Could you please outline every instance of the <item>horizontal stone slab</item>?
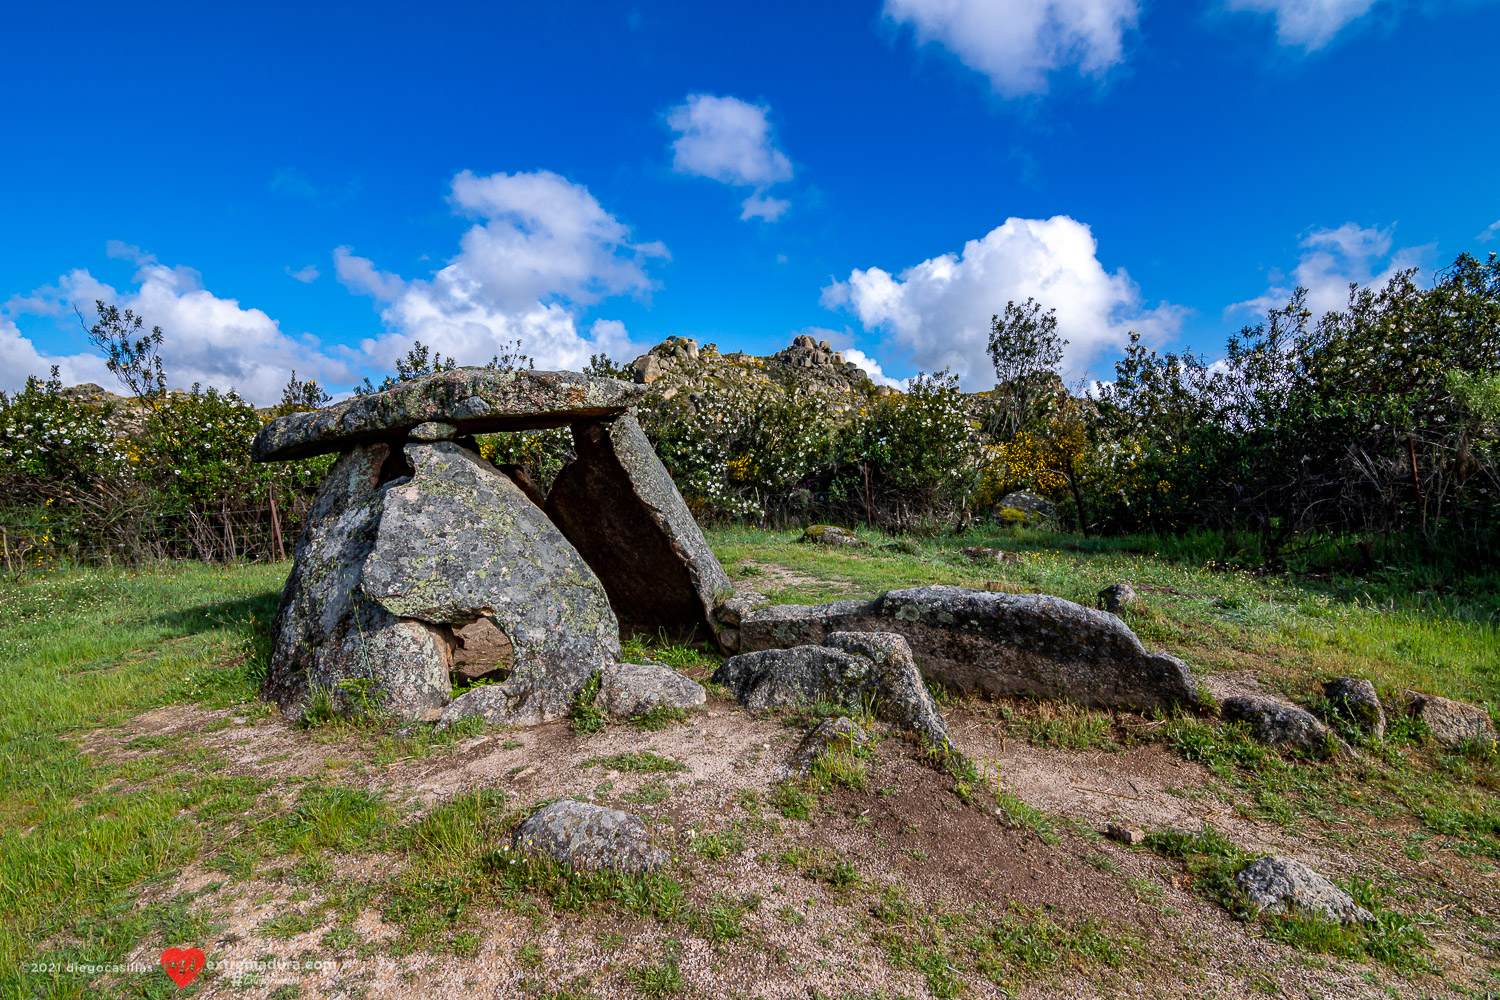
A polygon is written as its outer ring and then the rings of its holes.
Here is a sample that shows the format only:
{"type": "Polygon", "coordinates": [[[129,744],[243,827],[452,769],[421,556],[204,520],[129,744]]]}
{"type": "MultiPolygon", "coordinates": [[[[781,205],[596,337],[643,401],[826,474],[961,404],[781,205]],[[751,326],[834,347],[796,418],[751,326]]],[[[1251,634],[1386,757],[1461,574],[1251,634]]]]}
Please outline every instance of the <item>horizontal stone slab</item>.
{"type": "Polygon", "coordinates": [[[458,435],[563,426],[584,420],[616,417],[646,393],[645,387],[613,379],[588,377],[577,373],[524,370],[501,372],[486,368],[460,368],[422,376],[386,391],[353,398],[318,410],[291,414],[272,421],[258,433],[251,447],[254,462],[280,461],[345,450],[362,442],[403,440],[418,425],[435,421],[452,425],[458,435]]]}
{"type": "Polygon", "coordinates": [[[906,638],[922,674],[956,689],[992,695],[1013,694],[1069,699],[1085,705],[1146,711],[1198,703],[1197,685],[1185,664],[1171,655],[1148,652],[1135,634],[1116,616],[1052,596],[993,593],[943,585],[888,592],[872,601],[845,600],[817,606],[771,606],[745,615],[740,622],[740,649],[744,652],[818,644],[834,632],[894,632],[906,638]]]}

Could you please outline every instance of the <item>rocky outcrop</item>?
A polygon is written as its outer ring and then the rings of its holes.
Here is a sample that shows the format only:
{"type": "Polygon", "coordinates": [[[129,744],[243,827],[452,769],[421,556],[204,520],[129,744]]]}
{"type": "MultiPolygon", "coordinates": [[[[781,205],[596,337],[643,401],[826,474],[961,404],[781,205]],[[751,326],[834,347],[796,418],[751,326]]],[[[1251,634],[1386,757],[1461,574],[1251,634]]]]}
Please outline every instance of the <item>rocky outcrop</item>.
{"type": "Polygon", "coordinates": [[[920,734],[937,746],[947,745],[946,723],[925,687],[907,642],[898,634],[839,632],[828,635],[821,644],[760,651],[731,657],[713,676],[714,682],[726,685],[743,706],[757,713],[780,707],[803,707],[822,701],[848,706],[872,700],[878,716],[920,734]]]}
{"type": "Polygon", "coordinates": [[[817,643],[836,631],[893,632],[905,637],[924,676],[963,691],[1070,699],[1087,705],[1148,711],[1198,702],[1197,686],[1187,666],[1171,655],[1147,652],[1136,635],[1115,616],[1051,596],[986,592],[954,587],[936,586],[887,592],[873,601],[839,601],[817,606],[774,606],[745,615],[739,628],[742,650],[784,649],[817,643]]]}
{"type": "Polygon", "coordinates": [[[807,527],[799,540],[803,542],[836,547],[869,547],[870,543],[859,538],[853,531],[838,526],[815,524],[807,527]]]}
{"type": "Polygon", "coordinates": [[[579,422],[572,427],[578,458],[559,473],[544,506],[547,514],[600,578],[618,617],[628,627],[654,635],[663,630],[686,637],[697,630],[705,637],[716,637],[718,623],[713,612],[717,603],[733,593],[732,585],[634,416],[626,414],[610,422],[579,422]]]}
{"type": "Polygon", "coordinates": [[[1322,756],[1328,749],[1333,736],[1327,727],[1308,711],[1282,699],[1266,695],[1237,695],[1226,699],[1221,703],[1221,717],[1228,722],[1246,722],[1251,728],[1251,733],[1257,741],[1272,747],[1284,747],[1322,756]]]}
{"type": "Polygon", "coordinates": [[[1373,684],[1365,678],[1343,677],[1325,684],[1324,692],[1330,708],[1336,714],[1351,721],[1367,735],[1377,738],[1384,737],[1387,723],[1386,715],[1373,684]]]}
{"type": "Polygon", "coordinates": [[[656,709],[692,709],[705,703],[706,692],[703,686],[663,664],[655,663],[646,664],[614,663],[604,669],[595,703],[615,717],[629,718],[645,714],[656,709]]]}
{"type": "Polygon", "coordinates": [[[643,390],[629,383],[573,373],[524,370],[502,372],[484,368],[459,368],[421,376],[387,391],[360,396],[318,410],[296,413],[276,419],[260,430],[252,445],[252,460],[260,462],[284,460],[347,450],[355,444],[379,441],[394,442],[406,440],[413,429],[430,422],[450,424],[457,435],[562,426],[586,419],[617,417],[641,397],[643,390]]]}
{"type": "Polygon", "coordinates": [[[1471,746],[1492,747],[1496,741],[1496,733],[1493,721],[1485,709],[1450,699],[1408,691],[1406,695],[1405,707],[1408,714],[1424,723],[1438,744],[1452,750],[1471,746]]]}
{"type": "Polygon", "coordinates": [[[1236,883],[1250,901],[1263,912],[1278,913],[1308,912],[1339,923],[1365,923],[1374,921],[1373,914],[1319,873],[1293,858],[1277,856],[1265,856],[1253,862],[1236,876],[1236,883]]]}
{"type": "Polygon", "coordinates": [[[511,847],[520,856],[544,856],[582,870],[610,869],[625,872],[635,872],[659,867],[669,860],[669,855],[651,842],[649,831],[639,818],[619,810],[572,800],[563,800],[546,806],[531,815],[516,830],[511,847]]]}

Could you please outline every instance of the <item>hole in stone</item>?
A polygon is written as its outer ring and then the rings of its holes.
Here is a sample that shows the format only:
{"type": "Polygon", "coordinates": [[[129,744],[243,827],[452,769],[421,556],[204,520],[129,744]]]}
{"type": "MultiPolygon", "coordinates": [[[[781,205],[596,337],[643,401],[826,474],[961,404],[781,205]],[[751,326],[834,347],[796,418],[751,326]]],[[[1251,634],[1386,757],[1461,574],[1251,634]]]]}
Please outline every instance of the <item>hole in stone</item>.
{"type": "Polygon", "coordinates": [[[455,686],[473,683],[478,680],[502,680],[508,677],[514,663],[514,647],[506,633],[489,617],[482,616],[470,623],[452,626],[453,680],[455,686]]]}
{"type": "Polygon", "coordinates": [[[381,468],[377,485],[383,485],[396,479],[412,477],[416,473],[414,469],[406,459],[403,448],[399,444],[390,448],[389,453],[381,468]]]}

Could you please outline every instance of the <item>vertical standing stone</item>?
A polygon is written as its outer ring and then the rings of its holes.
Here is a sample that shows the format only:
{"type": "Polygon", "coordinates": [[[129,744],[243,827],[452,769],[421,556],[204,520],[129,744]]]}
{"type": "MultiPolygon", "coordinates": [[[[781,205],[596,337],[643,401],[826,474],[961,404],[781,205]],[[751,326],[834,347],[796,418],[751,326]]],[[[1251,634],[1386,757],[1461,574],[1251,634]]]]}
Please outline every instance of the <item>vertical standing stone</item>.
{"type": "Polygon", "coordinates": [[[717,601],[732,594],[732,585],[634,416],[628,413],[610,422],[582,422],[572,425],[578,458],[560,473],[546,501],[546,512],[599,576],[623,624],[650,632],[665,628],[669,633],[697,632],[716,637],[717,625],[713,612],[717,601]]]}

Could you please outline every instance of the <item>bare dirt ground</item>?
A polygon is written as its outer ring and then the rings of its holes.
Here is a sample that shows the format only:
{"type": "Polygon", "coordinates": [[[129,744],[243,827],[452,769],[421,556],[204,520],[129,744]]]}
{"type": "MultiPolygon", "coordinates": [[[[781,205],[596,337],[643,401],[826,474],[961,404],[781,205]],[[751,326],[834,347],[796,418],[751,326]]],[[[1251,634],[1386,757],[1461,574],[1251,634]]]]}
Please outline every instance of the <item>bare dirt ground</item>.
{"type": "MultiPolygon", "coordinates": [[[[156,751],[131,744],[141,737],[176,737],[226,773],[264,779],[287,791],[309,778],[379,791],[408,823],[467,790],[499,790],[516,809],[564,796],[590,799],[640,814],[678,851],[674,864],[693,901],[754,900],[740,915],[738,935],[718,939],[623,912],[556,913],[549,906],[495,907],[473,915],[478,942],[471,954],[386,953],[402,930],[384,919],[377,899],[358,913],[342,946],[325,941],[336,916],[287,938],[266,933],[267,922],[290,912],[317,912],[320,890],[270,870],[239,882],[194,865],[152,895],[198,894],[193,904],[223,925],[206,949],[222,969],[259,968],[253,975],[205,977],[199,995],[209,997],[626,997],[655,996],[805,998],[961,995],[979,997],[1348,997],[1473,995],[1448,985],[1484,975],[1484,948],[1446,934],[1440,914],[1426,927],[1439,973],[1404,978],[1385,965],[1334,959],[1275,943],[1192,889],[1176,861],[1100,838],[1095,832],[1112,820],[1147,829],[1201,829],[1206,822],[1249,851],[1293,854],[1333,878],[1379,866],[1432,880],[1481,907],[1498,898],[1495,874],[1451,869],[1443,876],[1383,845],[1344,847],[1329,837],[1304,837],[1239,815],[1204,769],[1151,742],[1112,752],[1047,749],[1005,735],[993,705],[963,701],[946,710],[953,743],[976,759],[986,779],[1047,814],[1060,839],[1050,845],[1036,831],[1007,827],[981,799],[968,805],[952,791],[953,779],[894,736],[877,744],[866,791],[836,788],[821,795],[808,821],[787,819],[766,804],[803,732],[776,719],[753,719],[732,702],[711,696],[705,710],[655,733],[620,723],[581,737],[565,723],[479,735],[425,757],[377,763],[374,756],[270,717],[176,707],[145,713],[126,727],[92,733],[80,741],[90,756],[117,761],[156,751]],[[1120,948],[1117,967],[1071,953],[983,974],[922,964],[906,946],[931,940],[946,919],[954,940],[1007,919],[1096,929],[1120,948]],[[686,766],[678,773],[642,774],[589,764],[598,758],[648,750],[686,766]],[[728,828],[743,836],[743,848],[713,861],[688,849],[695,839],[728,828]],[[892,891],[909,901],[914,917],[881,917],[881,900],[892,891]],[[837,881],[820,874],[820,862],[852,865],[837,881]],[[666,959],[677,972],[675,981],[648,978],[666,959]],[[313,968],[276,968],[295,959],[313,968]]],[[[411,862],[390,852],[335,855],[325,877],[377,883],[411,862]]],[[[161,947],[154,943],[131,958],[152,966],[161,947]]]]}

